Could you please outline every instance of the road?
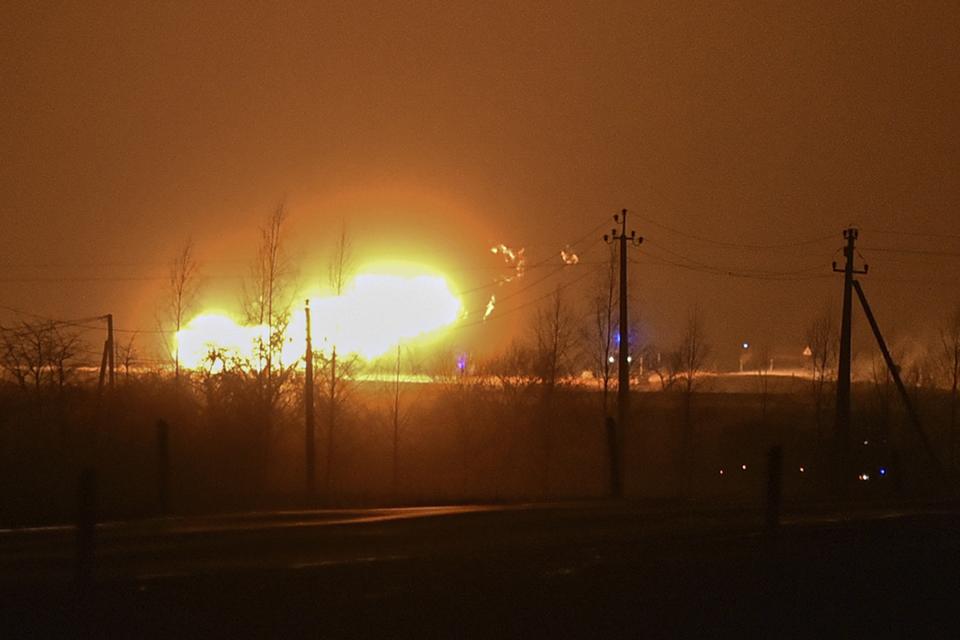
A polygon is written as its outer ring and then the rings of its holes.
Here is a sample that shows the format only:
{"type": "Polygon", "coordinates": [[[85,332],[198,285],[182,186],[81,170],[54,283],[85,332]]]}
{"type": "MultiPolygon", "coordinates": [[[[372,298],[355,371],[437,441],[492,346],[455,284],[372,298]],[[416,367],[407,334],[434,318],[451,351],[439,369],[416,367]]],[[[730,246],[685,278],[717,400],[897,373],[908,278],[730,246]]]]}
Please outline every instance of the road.
{"type": "Polygon", "coordinates": [[[270,512],[102,524],[98,526],[93,587],[79,591],[73,581],[75,532],[70,526],[0,531],[1,637],[71,636],[152,637],[657,637],[730,635],[776,637],[958,637],[960,602],[960,510],[945,505],[847,509],[822,507],[787,513],[776,536],[764,530],[759,514],[745,509],[654,507],[625,503],[583,503],[550,505],[475,506],[402,509],[270,512]]]}

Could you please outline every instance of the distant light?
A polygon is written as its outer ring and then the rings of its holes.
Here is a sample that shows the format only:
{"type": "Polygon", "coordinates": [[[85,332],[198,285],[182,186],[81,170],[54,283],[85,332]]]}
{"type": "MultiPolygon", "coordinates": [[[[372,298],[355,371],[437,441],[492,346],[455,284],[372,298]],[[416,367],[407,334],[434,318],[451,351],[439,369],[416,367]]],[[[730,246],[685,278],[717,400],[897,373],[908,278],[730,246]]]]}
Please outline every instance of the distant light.
{"type": "Polygon", "coordinates": [[[746,464],[742,464],[741,467],[742,470],[747,470],[747,466],[746,464]]]}
{"type": "Polygon", "coordinates": [[[615,360],[614,356],[609,356],[608,358],[608,362],[612,364],[616,361],[615,360]]]}
{"type": "Polygon", "coordinates": [[[879,470],[879,474],[880,476],[884,476],[886,475],[887,471],[885,467],[881,467],[879,470]]]}
{"type": "Polygon", "coordinates": [[[721,469],[720,468],[719,473],[721,476],[724,475],[725,472],[724,469],[721,469]]]}
{"type": "Polygon", "coordinates": [[[864,446],[866,446],[870,443],[869,442],[868,440],[864,440],[863,443],[864,446]]]}
{"type": "Polygon", "coordinates": [[[749,345],[750,346],[748,342],[743,342],[742,344],[742,348],[745,350],[749,349],[749,345]]]}
{"type": "Polygon", "coordinates": [[[869,474],[865,473],[859,475],[859,479],[862,481],[868,481],[870,478],[869,474]]]}
{"type": "Polygon", "coordinates": [[[799,472],[802,473],[806,472],[805,471],[805,468],[802,466],[799,467],[799,472]]]}
{"type": "Polygon", "coordinates": [[[627,355],[627,361],[628,363],[632,363],[632,356],[627,355]]]}

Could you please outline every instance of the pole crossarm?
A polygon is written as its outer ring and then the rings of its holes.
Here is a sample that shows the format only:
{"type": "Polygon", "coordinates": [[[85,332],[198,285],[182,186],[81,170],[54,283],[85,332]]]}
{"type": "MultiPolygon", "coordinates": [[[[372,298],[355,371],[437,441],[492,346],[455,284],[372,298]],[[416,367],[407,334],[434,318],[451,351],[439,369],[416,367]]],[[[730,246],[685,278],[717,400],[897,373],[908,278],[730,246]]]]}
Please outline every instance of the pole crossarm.
{"type": "Polygon", "coordinates": [[[611,229],[611,233],[603,236],[604,241],[609,244],[619,242],[619,327],[617,415],[616,427],[614,437],[615,449],[613,453],[612,468],[620,470],[614,481],[612,492],[615,497],[621,497],[623,490],[622,465],[624,435],[629,416],[630,357],[629,350],[628,286],[627,281],[628,271],[627,246],[638,246],[643,242],[643,238],[638,236],[634,230],[627,231],[627,209],[622,209],[620,213],[614,215],[614,221],[620,224],[619,232],[616,228],[611,229]]]}

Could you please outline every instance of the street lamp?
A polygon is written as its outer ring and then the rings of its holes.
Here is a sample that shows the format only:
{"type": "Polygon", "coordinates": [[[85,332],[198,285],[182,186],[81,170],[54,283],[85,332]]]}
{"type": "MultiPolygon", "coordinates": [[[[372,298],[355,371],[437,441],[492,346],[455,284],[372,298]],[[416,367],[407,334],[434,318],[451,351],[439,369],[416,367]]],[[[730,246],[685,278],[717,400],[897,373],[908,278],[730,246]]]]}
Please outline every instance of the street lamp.
{"type": "Polygon", "coordinates": [[[745,341],[741,343],[741,350],[739,358],[739,370],[742,374],[744,370],[744,365],[750,345],[748,342],[745,341]]]}

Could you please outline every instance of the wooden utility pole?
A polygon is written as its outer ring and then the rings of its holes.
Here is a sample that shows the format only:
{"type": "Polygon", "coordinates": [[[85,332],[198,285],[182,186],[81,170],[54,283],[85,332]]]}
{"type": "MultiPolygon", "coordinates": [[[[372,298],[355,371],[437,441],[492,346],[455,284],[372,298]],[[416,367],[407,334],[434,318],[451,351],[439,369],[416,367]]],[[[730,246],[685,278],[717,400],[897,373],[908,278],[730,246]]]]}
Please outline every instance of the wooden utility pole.
{"type": "Polygon", "coordinates": [[[616,433],[613,439],[615,451],[611,452],[611,467],[617,470],[612,491],[613,497],[623,497],[623,444],[625,431],[629,420],[630,382],[629,327],[628,309],[627,252],[628,245],[638,246],[643,242],[643,238],[637,236],[633,229],[628,234],[626,225],[627,209],[623,209],[619,214],[614,215],[614,220],[620,224],[620,230],[613,228],[610,234],[604,234],[604,240],[609,243],[619,241],[619,345],[617,415],[616,433]]]}
{"type": "Polygon", "coordinates": [[[844,492],[850,479],[850,437],[851,391],[852,315],[852,298],[854,274],[867,274],[868,267],[858,270],[854,268],[855,248],[858,232],[857,228],[848,228],[843,231],[843,236],[846,241],[844,249],[845,264],[841,269],[833,262],[833,271],[844,273],[843,301],[836,398],[835,440],[836,448],[836,479],[838,491],[844,492]]]}
{"type": "Polygon", "coordinates": [[[949,487],[949,482],[945,469],[936,453],[935,449],[924,431],[918,415],[900,375],[900,368],[895,363],[883,337],[878,324],[859,281],[854,280],[853,285],[864,313],[867,319],[890,374],[895,384],[913,427],[923,446],[925,452],[929,457],[939,478],[949,487]]]}
{"type": "Polygon", "coordinates": [[[337,352],[335,343],[331,348],[329,386],[328,410],[327,421],[327,439],[324,490],[325,497],[328,502],[331,499],[332,481],[332,473],[334,438],[334,434],[337,416],[337,352]]]}
{"type": "Polygon", "coordinates": [[[106,314],[107,330],[107,337],[108,347],[107,351],[109,375],[109,386],[112,391],[115,387],[115,345],[113,319],[113,314],[106,314]]]}
{"type": "Polygon", "coordinates": [[[108,353],[110,345],[109,340],[105,340],[104,344],[99,372],[97,392],[99,399],[102,394],[108,363],[108,353]]]}
{"type": "Polygon", "coordinates": [[[400,392],[400,375],[401,353],[401,346],[398,342],[397,348],[396,359],[394,394],[393,431],[392,483],[392,490],[395,501],[397,499],[398,491],[398,454],[399,418],[400,392]]]}
{"type": "Polygon", "coordinates": [[[305,303],[306,334],[305,357],[305,378],[304,397],[305,419],[305,454],[306,492],[308,497],[312,497],[315,493],[315,431],[314,398],[313,355],[311,329],[311,312],[309,298],[305,303]]]}

